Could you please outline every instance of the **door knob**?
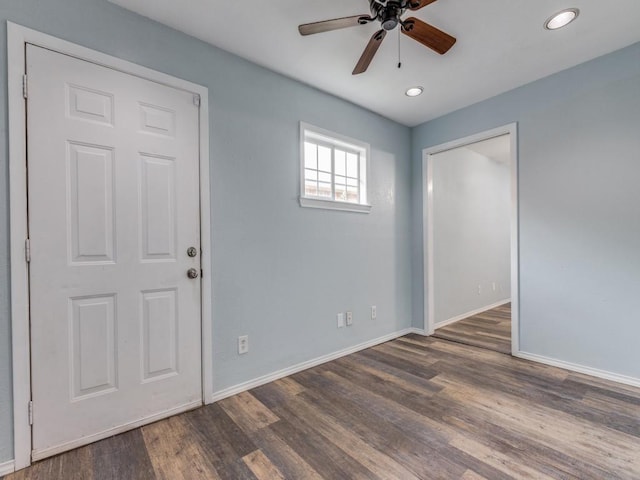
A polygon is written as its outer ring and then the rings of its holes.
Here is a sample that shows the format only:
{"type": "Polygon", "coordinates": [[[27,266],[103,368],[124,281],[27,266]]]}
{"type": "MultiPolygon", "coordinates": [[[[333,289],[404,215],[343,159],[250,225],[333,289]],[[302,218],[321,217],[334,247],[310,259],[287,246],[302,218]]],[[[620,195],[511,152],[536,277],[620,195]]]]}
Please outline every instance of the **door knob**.
{"type": "Polygon", "coordinates": [[[193,268],[189,268],[191,269],[187,270],[187,274],[188,278],[192,279],[196,279],[198,277],[198,273],[197,269],[193,268]]]}

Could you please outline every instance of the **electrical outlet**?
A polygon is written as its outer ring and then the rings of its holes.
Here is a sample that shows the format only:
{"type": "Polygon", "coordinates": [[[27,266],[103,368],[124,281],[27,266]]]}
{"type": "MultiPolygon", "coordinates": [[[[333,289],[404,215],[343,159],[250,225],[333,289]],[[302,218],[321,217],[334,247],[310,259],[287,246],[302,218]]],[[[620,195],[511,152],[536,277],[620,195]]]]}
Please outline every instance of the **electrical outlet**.
{"type": "Polygon", "coordinates": [[[345,326],[344,313],[338,313],[337,316],[337,326],[338,328],[342,328],[345,326]]]}
{"type": "Polygon", "coordinates": [[[371,306],[371,319],[374,320],[377,318],[377,308],[374,304],[374,306],[371,306]]]}
{"type": "Polygon", "coordinates": [[[248,335],[243,335],[245,336],[239,336],[238,339],[238,354],[242,355],[248,353],[249,349],[249,346],[248,335]]]}
{"type": "Polygon", "coordinates": [[[480,295],[481,295],[481,286],[479,283],[477,289],[477,294],[480,295]]]}
{"type": "Polygon", "coordinates": [[[492,282],[492,286],[493,292],[496,292],[496,282],[492,282]]]}
{"type": "Polygon", "coordinates": [[[353,314],[351,311],[347,311],[349,312],[346,312],[346,324],[347,326],[351,326],[353,323],[353,314]]]}

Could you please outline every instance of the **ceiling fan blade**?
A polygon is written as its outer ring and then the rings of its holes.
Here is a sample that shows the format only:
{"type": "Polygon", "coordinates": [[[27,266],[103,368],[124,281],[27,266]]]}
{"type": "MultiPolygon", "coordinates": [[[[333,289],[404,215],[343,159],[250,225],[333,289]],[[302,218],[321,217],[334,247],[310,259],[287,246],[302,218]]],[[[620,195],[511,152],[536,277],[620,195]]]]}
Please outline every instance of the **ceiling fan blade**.
{"type": "Polygon", "coordinates": [[[437,0],[410,0],[408,6],[409,9],[415,11],[420,9],[430,4],[435,2],[437,0]]]}
{"type": "Polygon", "coordinates": [[[359,60],[352,73],[354,75],[362,73],[366,71],[373,58],[386,35],[387,31],[383,29],[376,32],[371,38],[359,60]]]}
{"type": "Polygon", "coordinates": [[[442,55],[448,51],[456,42],[456,38],[414,17],[410,17],[403,22],[402,33],[412,38],[420,43],[442,55]]]}
{"type": "Polygon", "coordinates": [[[356,26],[368,23],[369,21],[373,20],[369,15],[363,14],[365,15],[359,15],[339,18],[323,21],[299,25],[298,29],[301,35],[308,35],[330,31],[345,28],[356,26]]]}

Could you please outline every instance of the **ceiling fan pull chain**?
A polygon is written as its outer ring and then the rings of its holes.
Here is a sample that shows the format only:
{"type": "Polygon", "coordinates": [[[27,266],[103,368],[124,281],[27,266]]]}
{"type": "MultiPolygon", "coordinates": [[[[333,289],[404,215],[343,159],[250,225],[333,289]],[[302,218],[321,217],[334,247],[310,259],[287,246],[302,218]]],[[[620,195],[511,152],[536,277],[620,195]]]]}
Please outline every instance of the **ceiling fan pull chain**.
{"type": "Polygon", "coordinates": [[[400,69],[402,65],[401,58],[401,39],[400,32],[401,28],[399,28],[398,31],[398,69],[400,69]]]}

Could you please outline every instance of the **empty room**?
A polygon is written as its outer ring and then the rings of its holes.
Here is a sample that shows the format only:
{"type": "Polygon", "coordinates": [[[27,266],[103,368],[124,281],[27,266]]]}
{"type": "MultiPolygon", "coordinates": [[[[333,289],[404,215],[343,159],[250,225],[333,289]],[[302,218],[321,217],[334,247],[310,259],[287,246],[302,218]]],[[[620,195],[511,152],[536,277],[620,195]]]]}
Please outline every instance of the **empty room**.
{"type": "Polygon", "coordinates": [[[608,479],[640,480],[640,13],[639,1],[392,0],[231,2],[216,0],[1,0],[0,15],[0,480],[323,479],[608,479]]]}

